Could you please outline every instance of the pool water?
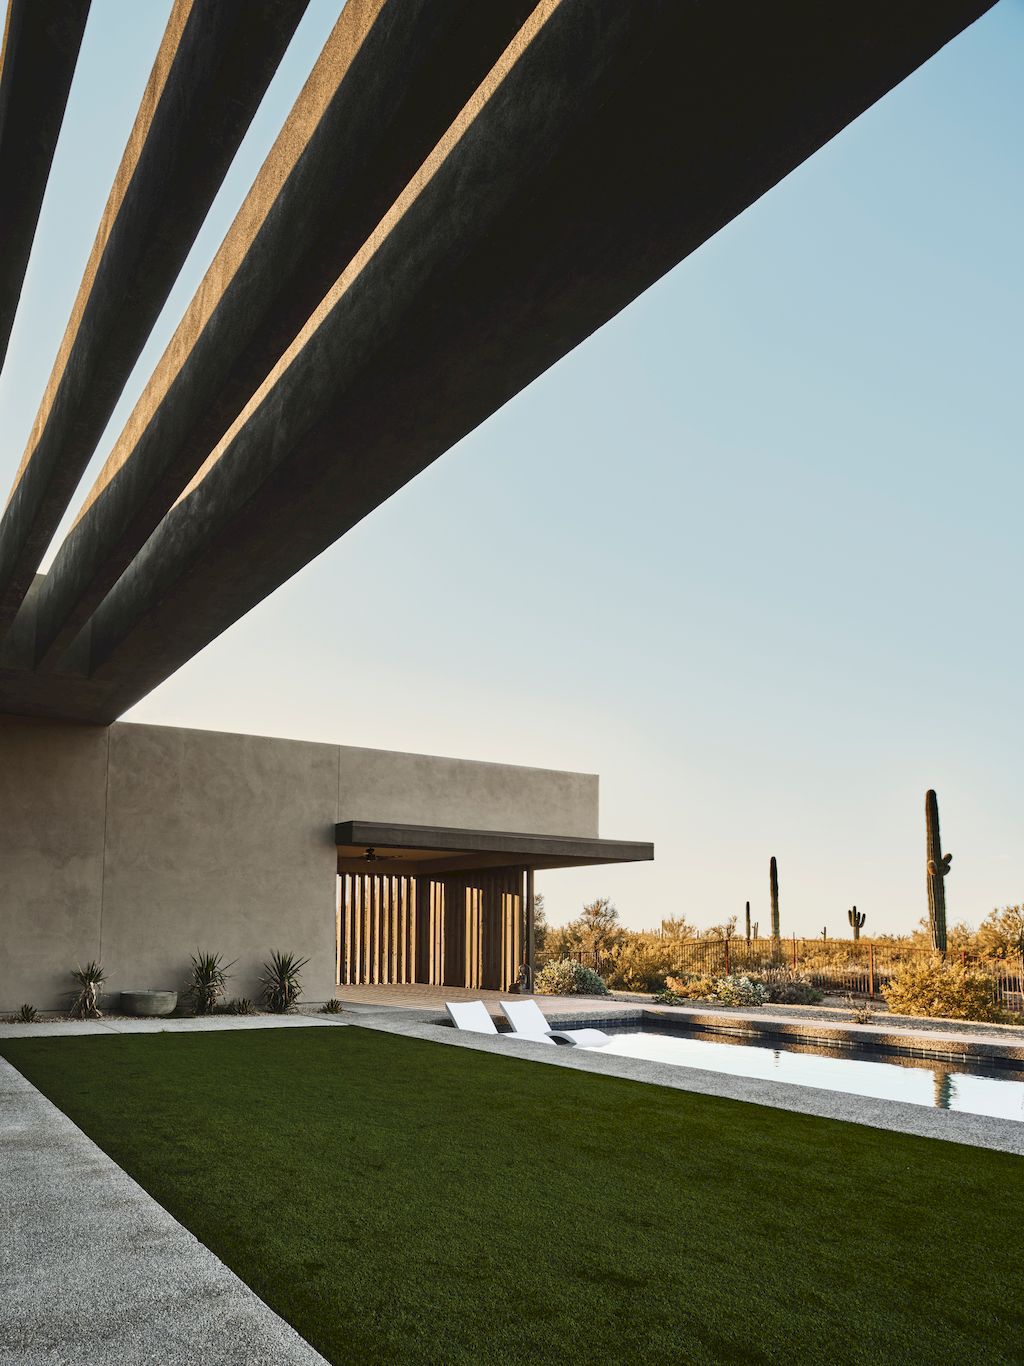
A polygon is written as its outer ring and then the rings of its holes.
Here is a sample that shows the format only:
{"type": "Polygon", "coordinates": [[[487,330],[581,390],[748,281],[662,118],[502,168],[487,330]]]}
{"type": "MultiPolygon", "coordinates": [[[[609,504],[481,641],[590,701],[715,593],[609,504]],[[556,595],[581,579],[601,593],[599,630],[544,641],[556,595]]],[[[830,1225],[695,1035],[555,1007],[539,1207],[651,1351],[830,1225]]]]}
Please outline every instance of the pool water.
{"type": "Polygon", "coordinates": [[[724,1036],[669,1033],[646,1030],[610,1031],[612,1041],[600,1049],[605,1053],[744,1077],[790,1083],[856,1095],[907,1102],[930,1107],[1024,1121],[1024,1069],[963,1060],[950,1061],[809,1044],[738,1041],[724,1036]]]}

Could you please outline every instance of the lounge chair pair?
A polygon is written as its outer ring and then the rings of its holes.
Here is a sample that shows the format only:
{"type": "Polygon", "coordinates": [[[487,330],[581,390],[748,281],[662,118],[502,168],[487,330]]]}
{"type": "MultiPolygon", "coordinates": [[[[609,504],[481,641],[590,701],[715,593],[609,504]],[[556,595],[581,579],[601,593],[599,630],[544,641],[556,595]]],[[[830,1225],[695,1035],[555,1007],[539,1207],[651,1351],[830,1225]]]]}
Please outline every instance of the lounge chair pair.
{"type": "MultiPolygon", "coordinates": [[[[598,1047],[610,1042],[610,1037],[601,1030],[587,1028],[574,1030],[552,1030],[535,1000],[521,999],[516,1001],[499,1001],[500,1006],[511,1027],[511,1033],[501,1035],[514,1040],[550,1044],[560,1041],[570,1045],[584,1047],[598,1047]]],[[[482,1000],[470,1002],[446,1002],[446,1010],[452,1022],[458,1029],[485,1034],[499,1034],[497,1027],[482,1000]]]]}

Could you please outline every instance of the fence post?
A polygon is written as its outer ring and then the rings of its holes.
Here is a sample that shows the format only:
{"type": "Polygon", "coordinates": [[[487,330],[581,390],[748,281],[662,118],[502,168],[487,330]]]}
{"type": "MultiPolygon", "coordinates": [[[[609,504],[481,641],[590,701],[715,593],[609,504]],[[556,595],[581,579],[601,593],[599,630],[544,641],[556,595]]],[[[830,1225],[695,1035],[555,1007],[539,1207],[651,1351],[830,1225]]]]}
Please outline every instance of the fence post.
{"type": "Polygon", "coordinates": [[[870,942],[868,946],[869,952],[869,996],[873,998],[875,993],[875,977],[874,946],[870,942]]]}
{"type": "Polygon", "coordinates": [[[730,976],[730,959],[729,940],[727,936],[724,940],[725,968],[725,976],[730,976]]]}

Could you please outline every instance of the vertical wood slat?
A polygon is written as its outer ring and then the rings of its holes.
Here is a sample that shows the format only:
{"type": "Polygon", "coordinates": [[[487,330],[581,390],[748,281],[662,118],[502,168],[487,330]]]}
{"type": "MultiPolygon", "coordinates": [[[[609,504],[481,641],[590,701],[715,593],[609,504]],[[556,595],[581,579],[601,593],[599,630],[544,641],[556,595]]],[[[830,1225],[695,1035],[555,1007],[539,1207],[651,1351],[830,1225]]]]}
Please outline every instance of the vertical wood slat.
{"type": "Polygon", "coordinates": [[[380,984],[380,950],[381,928],[380,901],[380,878],[375,874],[372,879],[373,935],[374,933],[373,947],[372,981],[376,984],[380,984]]]}
{"type": "Polygon", "coordinates": [[[398,932],[400,928],[397,888],[397,879],[393,876],[388,878],[389,890],[389,908],[388,912],[389,934],[389,971],[388,982],[395,982],[399,980],[398,975],[398,932]]]}
{"type": "Polygon", "coordinates": [[[434,947],[435,953],[433,983],[439,985],[444,984],[444,969],[446,958],[446,936],[447,932],[446,909],[446,892],[443,883],[433,883],[436,899],[435,940],[434,947]]]}

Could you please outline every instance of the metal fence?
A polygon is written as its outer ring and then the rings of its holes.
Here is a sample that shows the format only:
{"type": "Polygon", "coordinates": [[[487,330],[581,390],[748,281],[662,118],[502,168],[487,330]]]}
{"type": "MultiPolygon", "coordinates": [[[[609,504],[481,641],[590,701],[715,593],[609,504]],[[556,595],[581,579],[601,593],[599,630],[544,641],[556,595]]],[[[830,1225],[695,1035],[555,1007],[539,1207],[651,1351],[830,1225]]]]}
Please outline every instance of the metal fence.
{"type": "MultiPolygon", "coordinates": [[[[823,991],[876,997],[901,964],[939,957],[969,965],[992,976],[994,1000],[1006,1010],[1024,1009],[1024,962],[981,958],[966,951],[952,950],[943,955],[929,947],[888,940],[866,940],[804,939],[793,937],[777,941],[765,937],[748,941],[741,937],[662,941],[671,964],[670,975],[696,974],[714,976],[757,971],[772,967],[787,967],[799,973],[823,991]]],[[[578,961],[601,972],[608,964],[608,955],[596,950],[576,954],[578,961]]]]}

